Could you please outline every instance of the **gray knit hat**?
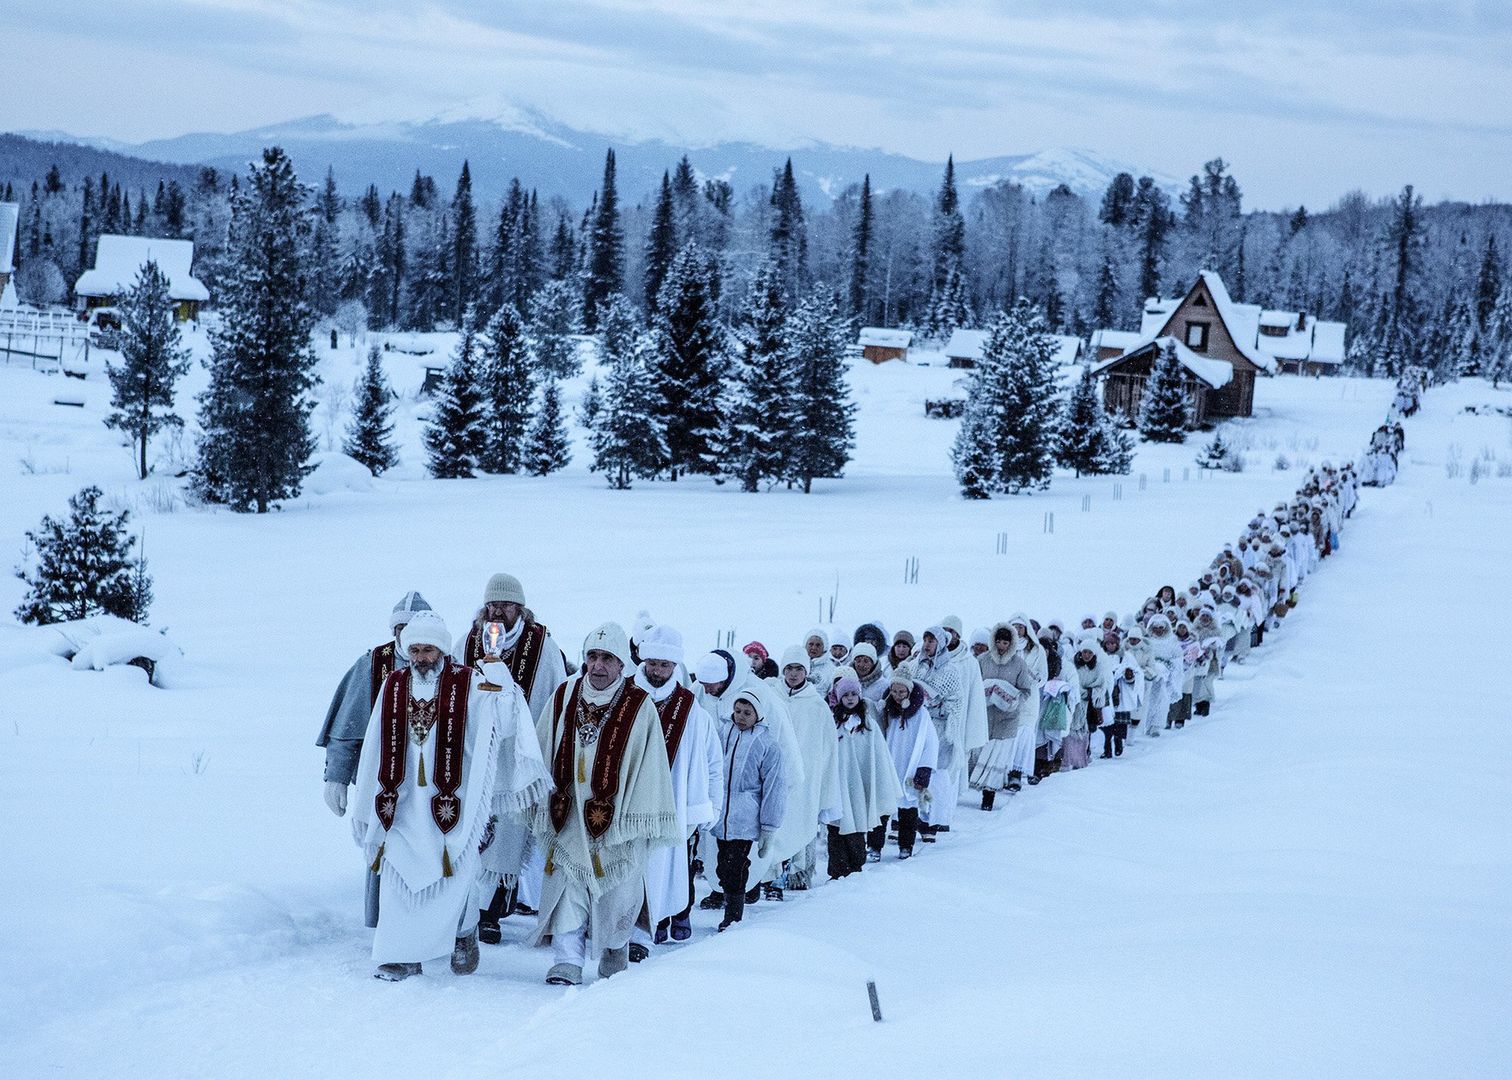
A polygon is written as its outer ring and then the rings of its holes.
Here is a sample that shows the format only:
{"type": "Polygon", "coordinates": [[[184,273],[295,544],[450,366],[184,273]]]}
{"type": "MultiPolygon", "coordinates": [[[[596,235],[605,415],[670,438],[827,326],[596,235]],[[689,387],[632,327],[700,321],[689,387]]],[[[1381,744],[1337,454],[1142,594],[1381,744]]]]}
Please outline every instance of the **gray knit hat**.
{"type": "Polygon", "coordinates": [[[392,611],[389,624],[391,631],[402,625],[407,624],[415,613],[421,611],[428,611],[432,608],[418,591],[410,591],[395,605],[392,611]]]}
{"type": "Polygon", "coordinates": [[[523,606],[526,602],[521,584],[517,578],[509,574],[497,573],[491,576],[485,588],[483,602],[510,602],[523,606]]]}

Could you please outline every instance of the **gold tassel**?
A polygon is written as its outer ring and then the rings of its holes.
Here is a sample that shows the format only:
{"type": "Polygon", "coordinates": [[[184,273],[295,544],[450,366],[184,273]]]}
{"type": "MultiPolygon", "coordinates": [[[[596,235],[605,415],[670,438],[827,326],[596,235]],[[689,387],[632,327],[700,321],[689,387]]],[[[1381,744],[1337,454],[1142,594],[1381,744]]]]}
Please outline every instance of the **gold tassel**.
{"type": "Polygon", "coordinates": [[[417,786],[422,788],[427,786],[425,762],[422,749],[419,755],[417,786]]]}
{"type": "Polygon", "coordinates": [[[584,755],[580,753],[578,757],[577,782],[581,784],[586,782],[585,765],[585,760],[584,755]]]}
{"type": "Polygon", "coordinates": [[[381,870],[381,865],[383,857],[385,845],[381,844],[374,860],[370,868],[371,872],[377,875],[381,870]]]}
{"type": "Polygon", "coordinates": [[[443,878],[449,878],[453,876],[453,870],[449,858],[449,849],[444,845],[443,848],[443,855],[442,864],[443,878]]]}
{"type": "Polygon", "coordinates": [[[604,872],[598,851],[593,851],[591,855],[593,865],[596,877],[600,878],[604,878],[604,872]]]}

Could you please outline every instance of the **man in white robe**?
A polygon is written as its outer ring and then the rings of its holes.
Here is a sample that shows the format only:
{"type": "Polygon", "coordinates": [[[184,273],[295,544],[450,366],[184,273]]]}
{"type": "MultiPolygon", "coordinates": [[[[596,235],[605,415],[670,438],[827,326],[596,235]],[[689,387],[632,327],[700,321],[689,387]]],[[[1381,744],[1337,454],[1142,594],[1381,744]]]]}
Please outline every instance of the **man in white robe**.
{"type": "Polygon", "coordinates": [[[379,878],[380,907],[372,948],[379,978],[394,982],[420,973],[422,962],[450,953],[453,972],[471,974],[478,962],[476,932],[478,892],[494,884],[481,863],[480,849],[490,846],[499,820],[522,814],[545,796],[548,778],[523,696],[507,679],[499,692],[482,689],[485,677],[446,660],[451,638],[443,621],[432,612],[416,613],[400,637],[410,665],[389,675],[373,708],[358,767],[352,817],[353,837],[379,878]]]}
{"type": "Polygon", "coordinates": [[[668,750],[679,831],[686,839],[681,847],[656,847],[649,853],[645,873],[646,922],[635,926],[629,952],[631,963],[643,960],[653,942],[686,941],[691,936],[690,913],[693,897],[691,866],[697,852],[698,829],[715,823],[722,807],[724,792],[721,748],[716,724],[683,682],[683,638],[674,628],[656,625],[642,631],[637,644],[642,661],[634,682],[652,696],[668,750]]]}
{"type": "MultiPolygon", "coordinates": [[[[558,686],[566,680],[565,656],[545,625],[537,621],[527,607],[521,581],[508,573],[496,573],[486,582],[481,606],[469,625],[469,632],[456,643],[454,658],[464,666],[475,667],[489,651],[482,634],[489,623],[500,623],[504,630],[503,639],[494,646],[497,656],[526,697],[533,722],[537,722],[558,686]]],[[[534,915],[539,904],[545,854],[532,844],[528,827],[512,821],[503,826],[504,833],[486,861],[501,883],[481,915],[480,936],[485,943],[494,944],[501,942],[500,920],[514,913],[534,915]]]]}
{"type": "Polygon", "coordinates": [[[546,981],[555,985],[580,984],[590,939],[599,955],[598,974],[603,979],[625,970],[632,928],[644,905],[646,863],[651,849],[686,843],[678,824],[671,775],[662,729],[651,695],[625,676],[631,662],[628,638],[621,626],[607,622],[587,636],[582,670],[559,688],[537,725],[542,755],[552,776],[552,795],[537,808],[533,832],[546,855],[540,916],[533,944],[551,944],[555,960],[546,981]]]}

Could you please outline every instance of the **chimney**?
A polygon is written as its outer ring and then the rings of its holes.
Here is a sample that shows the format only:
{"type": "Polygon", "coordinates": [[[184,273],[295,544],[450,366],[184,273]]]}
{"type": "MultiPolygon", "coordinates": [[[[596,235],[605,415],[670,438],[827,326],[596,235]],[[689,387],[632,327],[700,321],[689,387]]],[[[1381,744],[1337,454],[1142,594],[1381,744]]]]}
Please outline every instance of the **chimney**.
{"type": "Polygon", "coordinates": [[[1299,313],[1296,328],[1299,331],[1306,330],[1307,315],[1305,311],[1299,313]]]}

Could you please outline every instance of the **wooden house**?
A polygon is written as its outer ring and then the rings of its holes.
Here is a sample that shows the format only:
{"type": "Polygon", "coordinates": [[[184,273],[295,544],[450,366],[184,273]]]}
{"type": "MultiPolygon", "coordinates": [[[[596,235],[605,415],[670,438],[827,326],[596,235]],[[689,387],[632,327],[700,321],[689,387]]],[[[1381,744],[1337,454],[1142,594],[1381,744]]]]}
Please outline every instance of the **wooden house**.
{"type": "Polygon", "coordinates": [[[95,308],[116,306],[133,285],[141,268],[149,261],[155,262],[168,281],[169,295],[175,306],[178,321],[197,320],[201,305],[209,299],[208,289],[192,275],[193,241],[106,234],[98,238],[94,266],[79,277],[74,289],[80,312],[87,313],[95,308]]]}
{"type": "MultiPolygon", "coordinates": [[[[1252,416],[1257,374],[1272,375],[1280,369],[1276,358],[1257,346],[1261,309],[1258,305],[1235,304],[1218,274],[1204,270],[1184,297],[1170,300],[1151,300],[1146,304],[1140,330],[1134,341],[1127,341],[1127,332],[1097,331],[1092,338],[1099,361],[1096,371],[1119,375],[1131,370],[1114,363],[1119,359],[1153,355],[1149,347],[1162,339],[1172,338],[1184,349],[1182,355],[1216,362],[1229,368],[1229,378],[1201,380],[1209,384],[1204,394],[1203,421],[1252,416]]],[[[1105,381],[1104,397],[1108,408],[1114,408],[1117,396],[1128,392],[1132,383],[1115,392],[1105,381]]],[[[1217,367],[1198,365],[1215,375],[1217,367]]],[[[1137,399],[1131,407],[1137,413],[1137,399]]]]}
{"type": "Polygon", "coordinates": [[[906,360],[913,335],[912,331],[872,327],[865,327],[860,330],[857,342],[861,348],[863,357],[874,363],[881,363],[891,360],[906,360]]]}
{"type": "Polygon", "coordinates": [[[1131,424],[1137,420],[1145,386],[1162,351],[1173,348],[1187,374],[1186,389],[1193,406],[1192,427],[1201,427],[1224,414],[1214,413],[1214,403],[1222,401],[1235,376],[1235,368],[1226,361],[1199,355],[1173,337],[1165,336],[1143,344],[1127,353],[1101,361],[1092,368],[1094,375],[1102,378],[1104,407],[1111,414],[1122,414],[1131,424]]]}

